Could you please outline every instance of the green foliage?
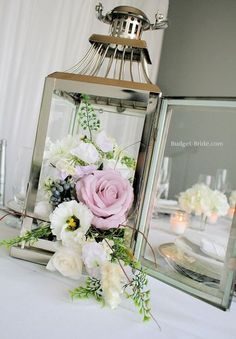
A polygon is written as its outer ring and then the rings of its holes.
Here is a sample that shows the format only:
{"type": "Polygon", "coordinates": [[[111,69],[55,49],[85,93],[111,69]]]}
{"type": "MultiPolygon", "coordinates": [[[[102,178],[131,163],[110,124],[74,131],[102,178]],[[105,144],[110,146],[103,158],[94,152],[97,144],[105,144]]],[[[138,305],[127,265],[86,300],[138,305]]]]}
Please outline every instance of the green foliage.
{"type": "Polygon", "coordinates": [[[123,156],[121,160],[121,163],[126,165],[128,167],[134,170],[135,170],[136,166],[136,162],[134,158],[127,156],[123,156]]]}
{"type": "Polygon", "coordinates": [[[48,238],[52,234],[49,226],[42,226],[42,227],[35,229],[31,231],[27,231],[23,236],[18,236],[12,239],[8,240],[4,240],[0,241],[0,246],[4,246],[8,248],[19,245],[23,242],[27,244],[32,244],[36,242],[41,238],[48,238]]]}
{"type": "Polygon", "coordinates": [[[151,319],[152,318],[150,304],[150,291],[148,290],[143,290],[146,288],[147,284],[147,277],[145,273],[141,270],[139,272],[135,274],[131,282],[124,287],[126,290],[128,287],[132,290],[131,291],[130,293],[126,292],[126,297],[133,300],[135,306],[139,309],[139,313],[143,316],[143,321],[147,321],[151,319]]]}
{"type": "Polygon", "coordinates": [[[104,299],[102,295],[101,281],[95,278],[89,277],[86,280],[85,288],[83,285],[77,288],[76,288],[72,291],[70,291],[70,295],[72,299],[87,299],[91,297],[95,298],[95,300],[96,300],[104,305],[105,303],[104,299]]]}
{"type": "Polygon", "coordinates": [[[112,151],[108,152],[106,154],[106,159],[108,159],[109,160],[114,158],[114,152],[112,151]]]}
{"type": "Polygon", "coordinates": [[[132,251],[128,246],[127,248],[125,237],[125,229],[124,227],[121,227],[117,228],[113,228],[106,230],[101,230],[93,228],[89,229],[86,235],[86,237],[95,239],[98,243],[105,239],[106,241],[111,240],[113,241],[113,245],[111,247],[112,252],[111,254],[111,258],[112,262],[123,261],[121,262],[125,265],[129,265],[134,269],[140,269],[141,266],[139,262],[136,261],[133,255],[132,251]]]}
{"type": "Polygon", "coordinates": [[[82,99],[78,114],[79,118],[79,122],[81,126],[84,130],[88,130],[90,139],[92,142],[92,131],[96,131],[99,130],[100,126],[100,120],[98,119],[93,107],[90,102],[89,100],[90,100],[89,96],[83,94],[82,93],[81,98],[82,99]]]}

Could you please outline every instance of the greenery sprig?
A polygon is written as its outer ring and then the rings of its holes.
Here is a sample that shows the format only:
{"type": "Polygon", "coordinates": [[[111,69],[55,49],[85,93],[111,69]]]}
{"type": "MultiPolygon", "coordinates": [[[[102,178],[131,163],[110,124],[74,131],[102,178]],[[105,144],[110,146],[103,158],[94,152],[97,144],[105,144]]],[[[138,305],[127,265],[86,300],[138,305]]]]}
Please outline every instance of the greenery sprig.
{"type": "Polygon", "coordinates": [[[143,321],[147,321],[151,319],[152,318],[150,304],[150,290],[145,290],[148,280],[147,282],[147,277],[145,273],[141,270],[139,272],[135,274],[132,280],[127,284],[124,287],[126,293],[126,297],[133,300],[135,306],[139,309],[139,313],[144,316],[143,317],[143,321]],[[131,291],[130,293],[126,291],[128,288],[132,290],[131,291]]]}
{"type": "Polygon", "coordinates": [[[86,280],[85,288],[84,286],[82,286],[78,287],[71,291],[70,290],[70,295],[72,299],[86,299],[92,297],[100,303],[105,304],[105,302],[102,294],[101,281],[95,278],[89,277],[86,280]]]}
{"type": "Polygon", "coordinates": [[[42,226],[42,227],[29,231],[27,231],[24,235],[15,237],[15,238],[8,240],[1,240],[0,242],[0,246],[5,246],[6,248],[10,248],[10,247],[19,245],[22,243],[30,244],[31,245],[38,241],[41,238],[47,238],[52,235],[51,231],[50,226],[42,226]]]}
{"type": "Polygon", "coordinates": [[[100,120],[98,119],[93,107],[90,102],[90,99],[88,95],[86,95],[82,94],[81,97],[82,101],[78,112],[79,120],[80,124],[83,129],[84,130],[88,130],[90,139],[92,142],[92,131],[96,131],[99,130],[100,126],[100,120]]]}

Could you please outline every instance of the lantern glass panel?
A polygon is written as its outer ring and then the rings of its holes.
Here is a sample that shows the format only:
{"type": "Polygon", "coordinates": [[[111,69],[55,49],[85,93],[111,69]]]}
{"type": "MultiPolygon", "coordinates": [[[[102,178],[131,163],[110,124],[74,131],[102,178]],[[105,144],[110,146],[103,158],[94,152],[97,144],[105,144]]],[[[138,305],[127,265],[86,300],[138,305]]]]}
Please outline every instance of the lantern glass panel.
{"type": "Polygon", "coordinates": [[[234,126],[236,122],[236,100],[205,99],[164,99],[162,103],[160,122],[149,173],[149,178],[139,228],[146,235],[145,239],[139,234],[136,247],[136,253],[150,274],[180,289],[223,309],[227,309],[230,305],[234,284],[236,261],[236,220],[234,216],[235,206],[234,194],[236,185],[235,162],[232,156],[236,141],[234,126]]]}

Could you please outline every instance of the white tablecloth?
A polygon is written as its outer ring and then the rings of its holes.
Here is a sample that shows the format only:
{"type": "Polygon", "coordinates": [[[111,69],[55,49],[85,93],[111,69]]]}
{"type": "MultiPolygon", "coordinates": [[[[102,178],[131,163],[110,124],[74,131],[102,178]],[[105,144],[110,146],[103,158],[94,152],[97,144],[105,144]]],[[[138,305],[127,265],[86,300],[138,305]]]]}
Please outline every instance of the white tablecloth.
{"type": "MultiPolygon", "coordinates": [[[[113,311],[106,307],[103,308],[93,300],[72,302],[68,294],[68,290],[76,286],[76,282],[64,278],[54,273],[49,272],[42,266],[26,262],[9,257],[6,249],[0,249],[0,339],[82,339],[111,339],[151,339],[155,338],[164,339],[190,339],[194,338],[211,339],[236,339],[236,302],[232,303],[231,311],[224,312],[209,305],[152,278],[148,279],[152,296],[152,311],[162,328],[161,333],[154,322],[142,323],[139,315],[131,304],[125,301],[119,308],[113,311]]],[[[0,239],[9,237],[15,232],[0,222],[0,239]]]]}

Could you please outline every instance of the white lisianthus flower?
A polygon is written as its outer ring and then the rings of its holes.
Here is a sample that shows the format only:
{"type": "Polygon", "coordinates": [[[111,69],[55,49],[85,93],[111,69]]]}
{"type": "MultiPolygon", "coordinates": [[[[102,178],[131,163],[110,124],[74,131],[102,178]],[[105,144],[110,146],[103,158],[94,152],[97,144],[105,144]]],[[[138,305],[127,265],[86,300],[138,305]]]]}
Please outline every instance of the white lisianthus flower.
{"type": "Polygon", "coordinates": [[[90,143],[88,143],[81,141],[77,147],[71,150],[71,154],[77,157],[83,161],[88,164],[93,164],[99,161],[100,159],[99,153],[94,145],[90,143]]]}
{"type": "Polygon", "coordinates": [[[57,238],[57,240],[62,240],[63,245],[68,247],[78,244],[80,245],[83,241],[86,233],[91,225],[91,223],[93,216],[92,212],[83,203],[79,203],[73,200],[71,201],[62,203],[54,210],[49,219],[50,219],[52,232],[57,238]]]}
{"type": "Polygon", "coordinates": [[[63,276],[71,278],[76,280],[80,278],[82,271],[82,262],[80,252],[76,250],[73,248],[61,247],[52,257],[46,267],[48,270],[52,271],[56,271],[60,272],[63,276]]]}
{"type": "Polygon", "coordinates": [[[229,207],[228,200],[227,202],[227,197],[221,192],[217,190],[213,190],[210,195],[210,199],[211,201],[210,206],[212,213],[216,213],[219,216],[224,216],[228,213],[229,207]]]}
{"type": "Polygon", "coordinates": [[[101,269],[102,265],[110,259],[110,255],[109,255],[107,250],[102,243],[102,242],[98,243],[95,241],[88,241],[83,245],[82,250],[82,257],[87,271],[89,275],[95,278],[100,279],[101,277],[101,269]]]}
{"type": "Polygon", "coordinates": [[[126,164],[122,164],[121,162],[114,159],[105,159],[103,163],[103,169],[111,169],[116,170],[120,173],[123,178],[128,179],[133,179],[134,174],[134,170],[133,169],[128,167],[126,164]]]}
{"type": "Polygon", "coordinates": [[[107,152],[111,152],[113,150],[114,142],[109,136],[107,136],[106,132],[103,130],[102,130],[95,136],[95,140],[96,144],[102,151],[106,153],[107,152]]]}
{"type": "Polygon", "coordinates": [[[232,191],[230,196],[229,199],[230,204],[233,208],[236,204],[236,190],[234,191],[232,191]]]}
{"type": "Polygon", "coordinates": [[[122,286],[121,282],[123,273],[120,266],[118,264],[114,263],[108,261],[108,262],[103,265],[101,271],[102,275],[101,284],[106,304],[109,305],[112,309],[116,308],[119,304],[121,300],[122,286]]]}

